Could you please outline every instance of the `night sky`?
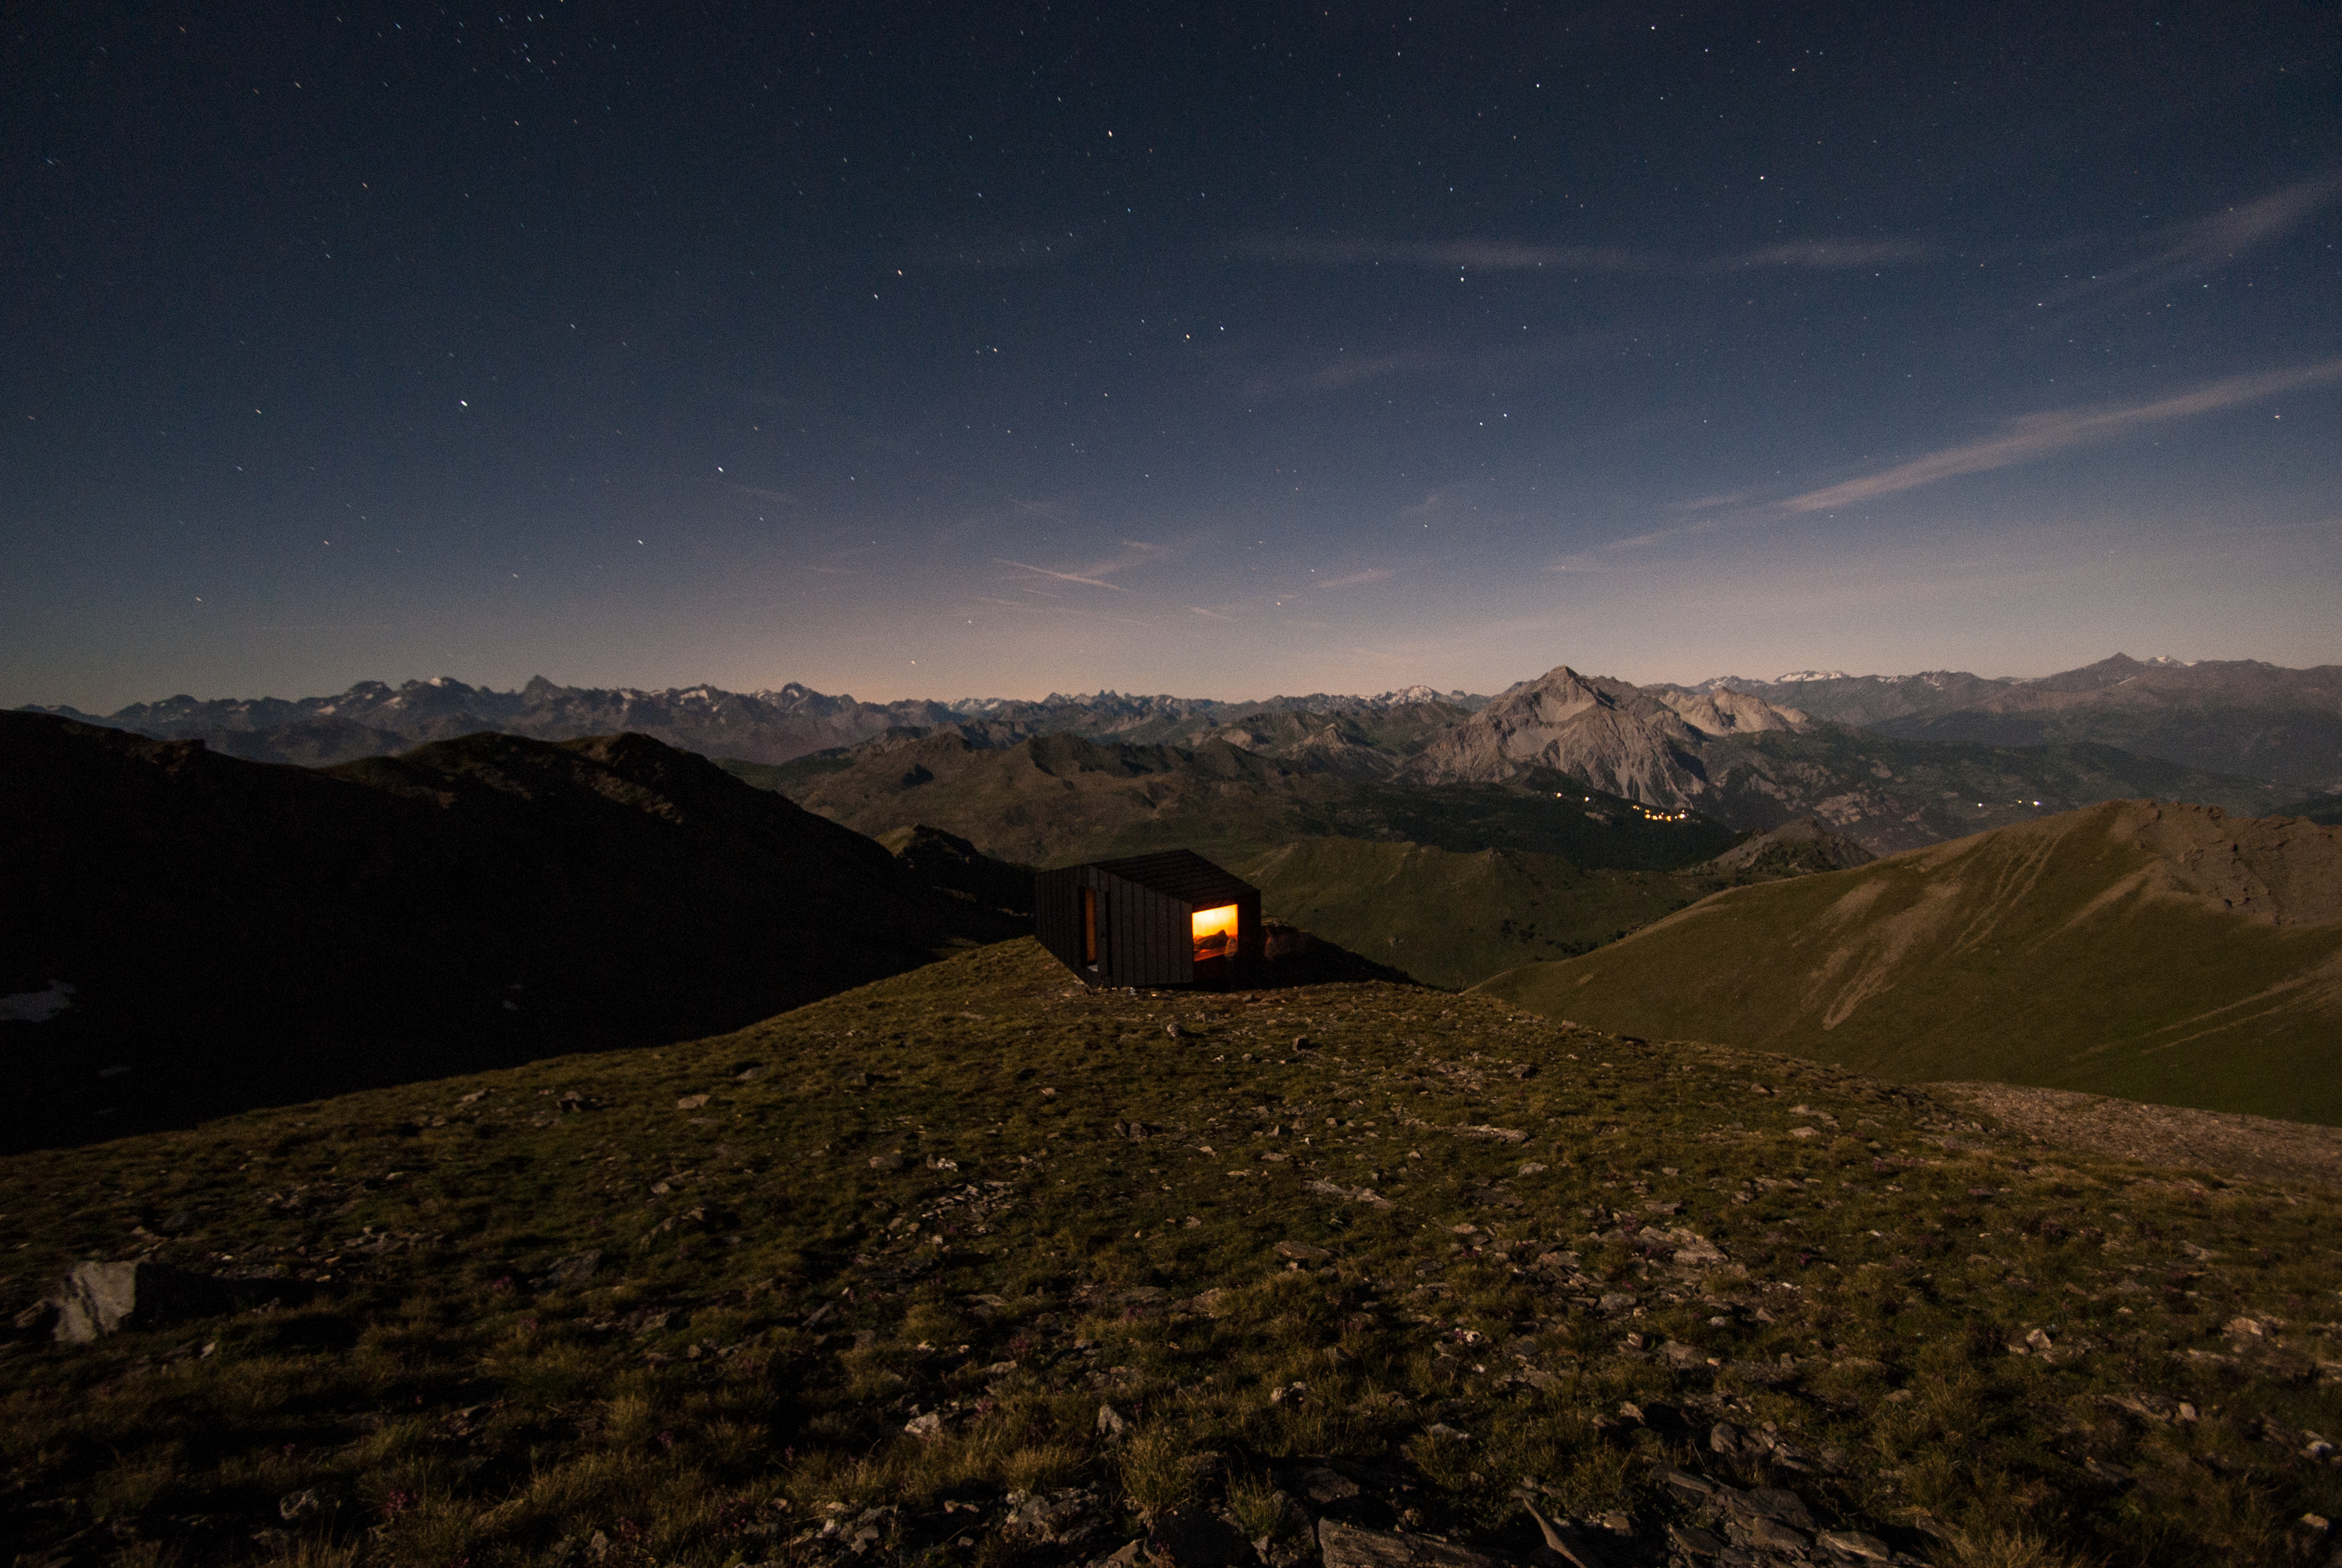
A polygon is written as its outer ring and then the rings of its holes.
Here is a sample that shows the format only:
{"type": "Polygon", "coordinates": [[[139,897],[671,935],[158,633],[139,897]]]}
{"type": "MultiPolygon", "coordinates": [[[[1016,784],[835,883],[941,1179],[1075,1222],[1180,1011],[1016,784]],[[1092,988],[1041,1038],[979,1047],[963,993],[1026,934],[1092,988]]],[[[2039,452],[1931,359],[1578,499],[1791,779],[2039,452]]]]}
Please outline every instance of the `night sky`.
{"type": "Polygon", "coordinates": [[[791,680],[873,699],[1118,690],[1231,697],[1431,684],[1490,691],[1559,663],[1643,681],[1819,668],[2040,674],[2111,654],[2342,661],[2342,12],[2333,5],[1804,7],[615,5],[45,5],[7,7],[0,66],[0,704],[327,693],[362,678],[766,688],[791,680]]]}

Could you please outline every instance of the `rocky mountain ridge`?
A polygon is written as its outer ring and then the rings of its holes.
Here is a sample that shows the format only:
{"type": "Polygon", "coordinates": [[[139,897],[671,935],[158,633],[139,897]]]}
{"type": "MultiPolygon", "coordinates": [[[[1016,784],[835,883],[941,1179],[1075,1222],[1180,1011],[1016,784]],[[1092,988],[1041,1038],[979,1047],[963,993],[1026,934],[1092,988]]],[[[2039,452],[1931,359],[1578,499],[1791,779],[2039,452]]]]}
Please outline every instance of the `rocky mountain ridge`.
{"type": "Polygon", "coordinates": [[[1414,709],[1459,716],[1486,700],[1463,692],[1437,693],[1421,684],[1369,697],[1318,694],[1244,702],[1111,692],[1023,699],[906,700],[875,704],[794,684],[739,694],[706,684],[661,690],[565,687],[539,675],[511,693],[474,686],[445,675],[393,685],[367,680],[329,697],[203,700],[183,694],[98,715],[65,706],[25,709],[165,740],[201,739],[215,752],[255,761],[323,767],[486,730],[556,742],[588,735],[634,732],[708,756],[774,764],[905,727],[934,728],[974,722],[1008,737],[1068,733],[1156,743],[1201,741],[1212,729],[1255,716],[1306,714],[1373,722],[1414,709]]]}

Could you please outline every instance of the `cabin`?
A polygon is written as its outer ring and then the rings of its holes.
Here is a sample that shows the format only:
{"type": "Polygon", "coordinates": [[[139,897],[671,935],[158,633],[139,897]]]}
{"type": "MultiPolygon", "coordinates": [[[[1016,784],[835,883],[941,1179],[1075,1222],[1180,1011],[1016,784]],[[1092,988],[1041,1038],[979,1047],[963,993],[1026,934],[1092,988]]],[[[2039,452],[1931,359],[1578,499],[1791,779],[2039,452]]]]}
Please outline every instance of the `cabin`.
{"type": "Polygon", "coordinates": [[[1162,986],[1236,981],[1260,964],[1264,947],[1259,890],[1191,851],[1178,850],[1042,872],[1036,880],[1036,926],[1041,944],[1086,982],[1105,987],[1162,986]]]}

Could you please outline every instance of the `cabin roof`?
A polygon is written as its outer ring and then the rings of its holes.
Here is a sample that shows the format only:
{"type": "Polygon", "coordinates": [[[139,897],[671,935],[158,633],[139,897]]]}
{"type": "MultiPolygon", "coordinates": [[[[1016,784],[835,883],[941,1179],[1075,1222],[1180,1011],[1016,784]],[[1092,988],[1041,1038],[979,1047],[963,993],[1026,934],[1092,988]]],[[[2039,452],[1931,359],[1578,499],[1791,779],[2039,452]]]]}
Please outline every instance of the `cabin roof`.
{"type": "Polygon", "coordinates": [[[1095,869],[1202,908],[1237,902],[1247,895],[1256,895],[1256,888],[1196,854],[1184,849],[1095,863],[1095,869]]]}

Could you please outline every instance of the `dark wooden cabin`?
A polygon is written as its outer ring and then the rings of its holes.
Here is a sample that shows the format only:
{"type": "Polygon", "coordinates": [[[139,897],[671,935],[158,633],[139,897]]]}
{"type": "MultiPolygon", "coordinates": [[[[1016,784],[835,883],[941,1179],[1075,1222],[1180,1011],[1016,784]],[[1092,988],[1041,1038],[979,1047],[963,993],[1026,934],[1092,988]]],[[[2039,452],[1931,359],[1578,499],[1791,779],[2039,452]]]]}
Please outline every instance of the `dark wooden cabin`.
{"type": "Polygon", "coordinates": [[[1087,982],[1108,986],[1160,986],[1235,980],[1260,964],[1264,944],[1259,890],[1191,851],[1179,850],[1041,872],[1036,886],[1036,932],[1044,946],[1087,982]]]}

